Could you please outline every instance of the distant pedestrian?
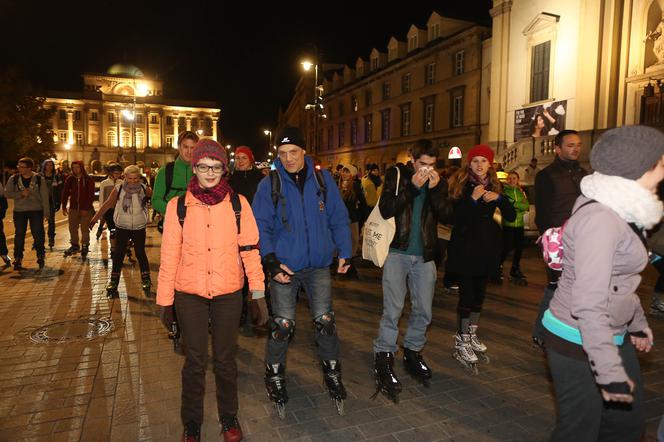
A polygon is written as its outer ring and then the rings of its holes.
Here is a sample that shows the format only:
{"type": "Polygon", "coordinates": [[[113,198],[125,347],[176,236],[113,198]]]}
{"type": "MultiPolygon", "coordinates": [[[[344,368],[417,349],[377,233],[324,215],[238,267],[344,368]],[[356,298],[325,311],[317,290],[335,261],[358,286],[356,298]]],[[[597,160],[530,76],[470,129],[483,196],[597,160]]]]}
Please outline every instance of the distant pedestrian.
{"type": "Polygon", "coordinates": [[[49,158],[42,163],[40,173],[49,189],[49,204],[50,210],[48,216],[48,245],[50,249],[54,247],[56,231],[55,220],[55,214],[60,209],[62,193],[64,182],[62,175],[55,168],[55,160],[49,158]]]}
{"type": "Polygon", "coordinates": [[[86,259],[89,249],[89,233],[88,226],[92,216],[95,187],[93,178],[88,175],[82,161],[74,161],[72,164],[72,173],[65,181],[62,197],[62,210],[64,215],[68,217],[68,221],[71,246],[64,252],[65,256],[70,256],[80,251],[82,259],[86,259]],[[81,234],[79,239],[79,229],[81,234]]]}
{"type": "Polygon", "coordinates": [[[516,218],[513,222],[503,218],[502,222],[503,232],[503,249],[501,260],[500,272],[502,275],[502,270],[503,264],[510,252],[514,251],[511,268],[509,274],[510,280],[520,285],[526,285],[526,279],[520,268],[520,262],[522,254],[524,241],[524,215],[528,210],[530,206],[526,195],[520,186],[519,177],[517,172],[513,171],[508,173],[507,180],[503,187],[503,195],[510,203],[513,206],[516,213],[516,218]]]}
{"type": "Polygon", "coordinates": [[[8,251],[5,233],[4,232],[4,220],[8,207],[8,203],[7,199],[4,194],[4,188],[0,183],[0,257],[4,263],[4,268],[11,266],[11,261],[8,255],[8,251]]]}

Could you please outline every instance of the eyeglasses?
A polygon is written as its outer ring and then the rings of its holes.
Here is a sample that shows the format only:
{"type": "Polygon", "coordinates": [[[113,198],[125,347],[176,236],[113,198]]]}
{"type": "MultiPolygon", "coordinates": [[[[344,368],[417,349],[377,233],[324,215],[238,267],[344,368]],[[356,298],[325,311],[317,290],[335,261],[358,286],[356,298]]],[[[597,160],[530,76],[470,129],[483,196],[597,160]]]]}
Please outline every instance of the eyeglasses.
{"type": "Polygon", "coordinates": [[[225,169],[224,165],[220,165],[210,166],[206,164],[197,164],[196,167],[195,165],[196,169],[199,173],[207,173],[211,170],[212,170],[214,174],[221,174],[225,169]]]}

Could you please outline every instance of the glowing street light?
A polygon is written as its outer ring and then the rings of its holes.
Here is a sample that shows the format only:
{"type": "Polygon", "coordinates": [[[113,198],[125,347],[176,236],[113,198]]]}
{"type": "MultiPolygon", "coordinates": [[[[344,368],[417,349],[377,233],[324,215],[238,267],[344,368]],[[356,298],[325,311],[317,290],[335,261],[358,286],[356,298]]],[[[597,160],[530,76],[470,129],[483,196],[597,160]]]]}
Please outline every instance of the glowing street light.
{"type": "Polygon", "coordinates": [[[226,146],[226,149],[230,149],[231,147],[230,143],[229,145],[228,143],[226,146]]]}
{"type": "Polygon", "coordinates": [[[202,129],[199,129],[195,132],[200,136],[202,136],[204,132],[202,129]]]}
{"type": "Polygon", "coordinates": [[[69,165],[69,150],[71,149],[71,145],[69,143],[65,143],[64,146],[64,147],[66,151],[67,156],[66,157],[68,165],[69,165]]]}
{"type": "Polygon", "coordinates": [[[266,129],[262,132],[268,137],[268,151],[270,147],[271,144],[272,146],[272,131],[268,129],[266,129]]]}

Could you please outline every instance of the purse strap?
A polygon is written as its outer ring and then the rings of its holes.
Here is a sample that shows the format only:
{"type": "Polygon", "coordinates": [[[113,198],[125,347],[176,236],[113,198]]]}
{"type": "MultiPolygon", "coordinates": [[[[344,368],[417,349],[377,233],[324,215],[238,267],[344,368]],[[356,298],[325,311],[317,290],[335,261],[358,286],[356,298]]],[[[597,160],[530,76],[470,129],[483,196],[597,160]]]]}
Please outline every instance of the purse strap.
{"type": "Polygon", "coordinates": [[[397,172],[397,177],[396,184],[395,189],[396,187],[395,193],[395,197],[398,197],[398,192],[400,181],[400,168],[397,166],[393,166],[396,168],[397,172]]]}

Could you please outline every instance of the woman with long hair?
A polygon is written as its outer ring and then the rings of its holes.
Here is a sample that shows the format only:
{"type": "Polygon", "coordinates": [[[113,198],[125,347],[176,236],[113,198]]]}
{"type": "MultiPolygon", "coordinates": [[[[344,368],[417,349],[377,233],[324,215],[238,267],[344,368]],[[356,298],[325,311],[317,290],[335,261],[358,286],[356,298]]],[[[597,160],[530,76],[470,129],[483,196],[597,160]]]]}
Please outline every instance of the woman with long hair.
{"type": "Polygon", "coordinates": [[[226,150],[214,140],[202,139],[195,146],[190,160],[194,175],[188,183],[185,195],[171,199],[167,207],[162,241],[157,302],[162,308],[162,319],[167,328],[176,321],[181,331],[186,359],[182,371],[181,419],[184,426],[182,442],[200,442],[208,355],[208,334],[212,336],[213,364],[216,384],[217,410],[225,442],[236,442],[242,440],[242,432],[237,418],[238,406],[237,367],[236,361],[238,328],[242,307],[242,291],[246,272],[251,293],[250,310],[259,326],[267,323],[267,309],[264,297],[264,276],[258,249],[258,230],[252,210],[245,197],[234,192],[224,177],[228,171],[226,150]]]}
{"type": "Polygon", "coordinates": [[[468,164],[457,171],[449,180],[449,195],[452,199],[454,208],[453,225],[448,252],[448,269],[458,278],[459,288],[459,301],[457,307],[458,328],[455,338],[455,358],[468,368],[476,373],[477,353],[484,355],[488,347],[477,338],[477,331],[488,279],[495,276],[499,267],[502,248],[502,233],[500,227],[493,218],[497,207],[505,220],[514,221],[516,216],[514,209],[509,200],[501,195],[502,187],[492,166],[494,154],[488,145],[476,145],[467,154],[468,164]]]}
{"type": "Polygon", "coordinates": [[[636,291],[641,281],[640,275],[649,261],[644,233],[662,220],[663,206],[656,193],[657,187],[664,177],[664,134],[655,129],[643,126],[625,126],[607,131],[595,144],[590,153],[590,164],[595,172],[580,181],[581,194],[575,202],[571,216],[564,226],[562,240],[564,255],[562,260],[563,270],[552,300],[542,319],[548,362],[555,390],[558,416],[550,441],[639,441],[645,426],[644,392],[636,350],[649,352],[653,344],[653,337],[636,291]]]}

